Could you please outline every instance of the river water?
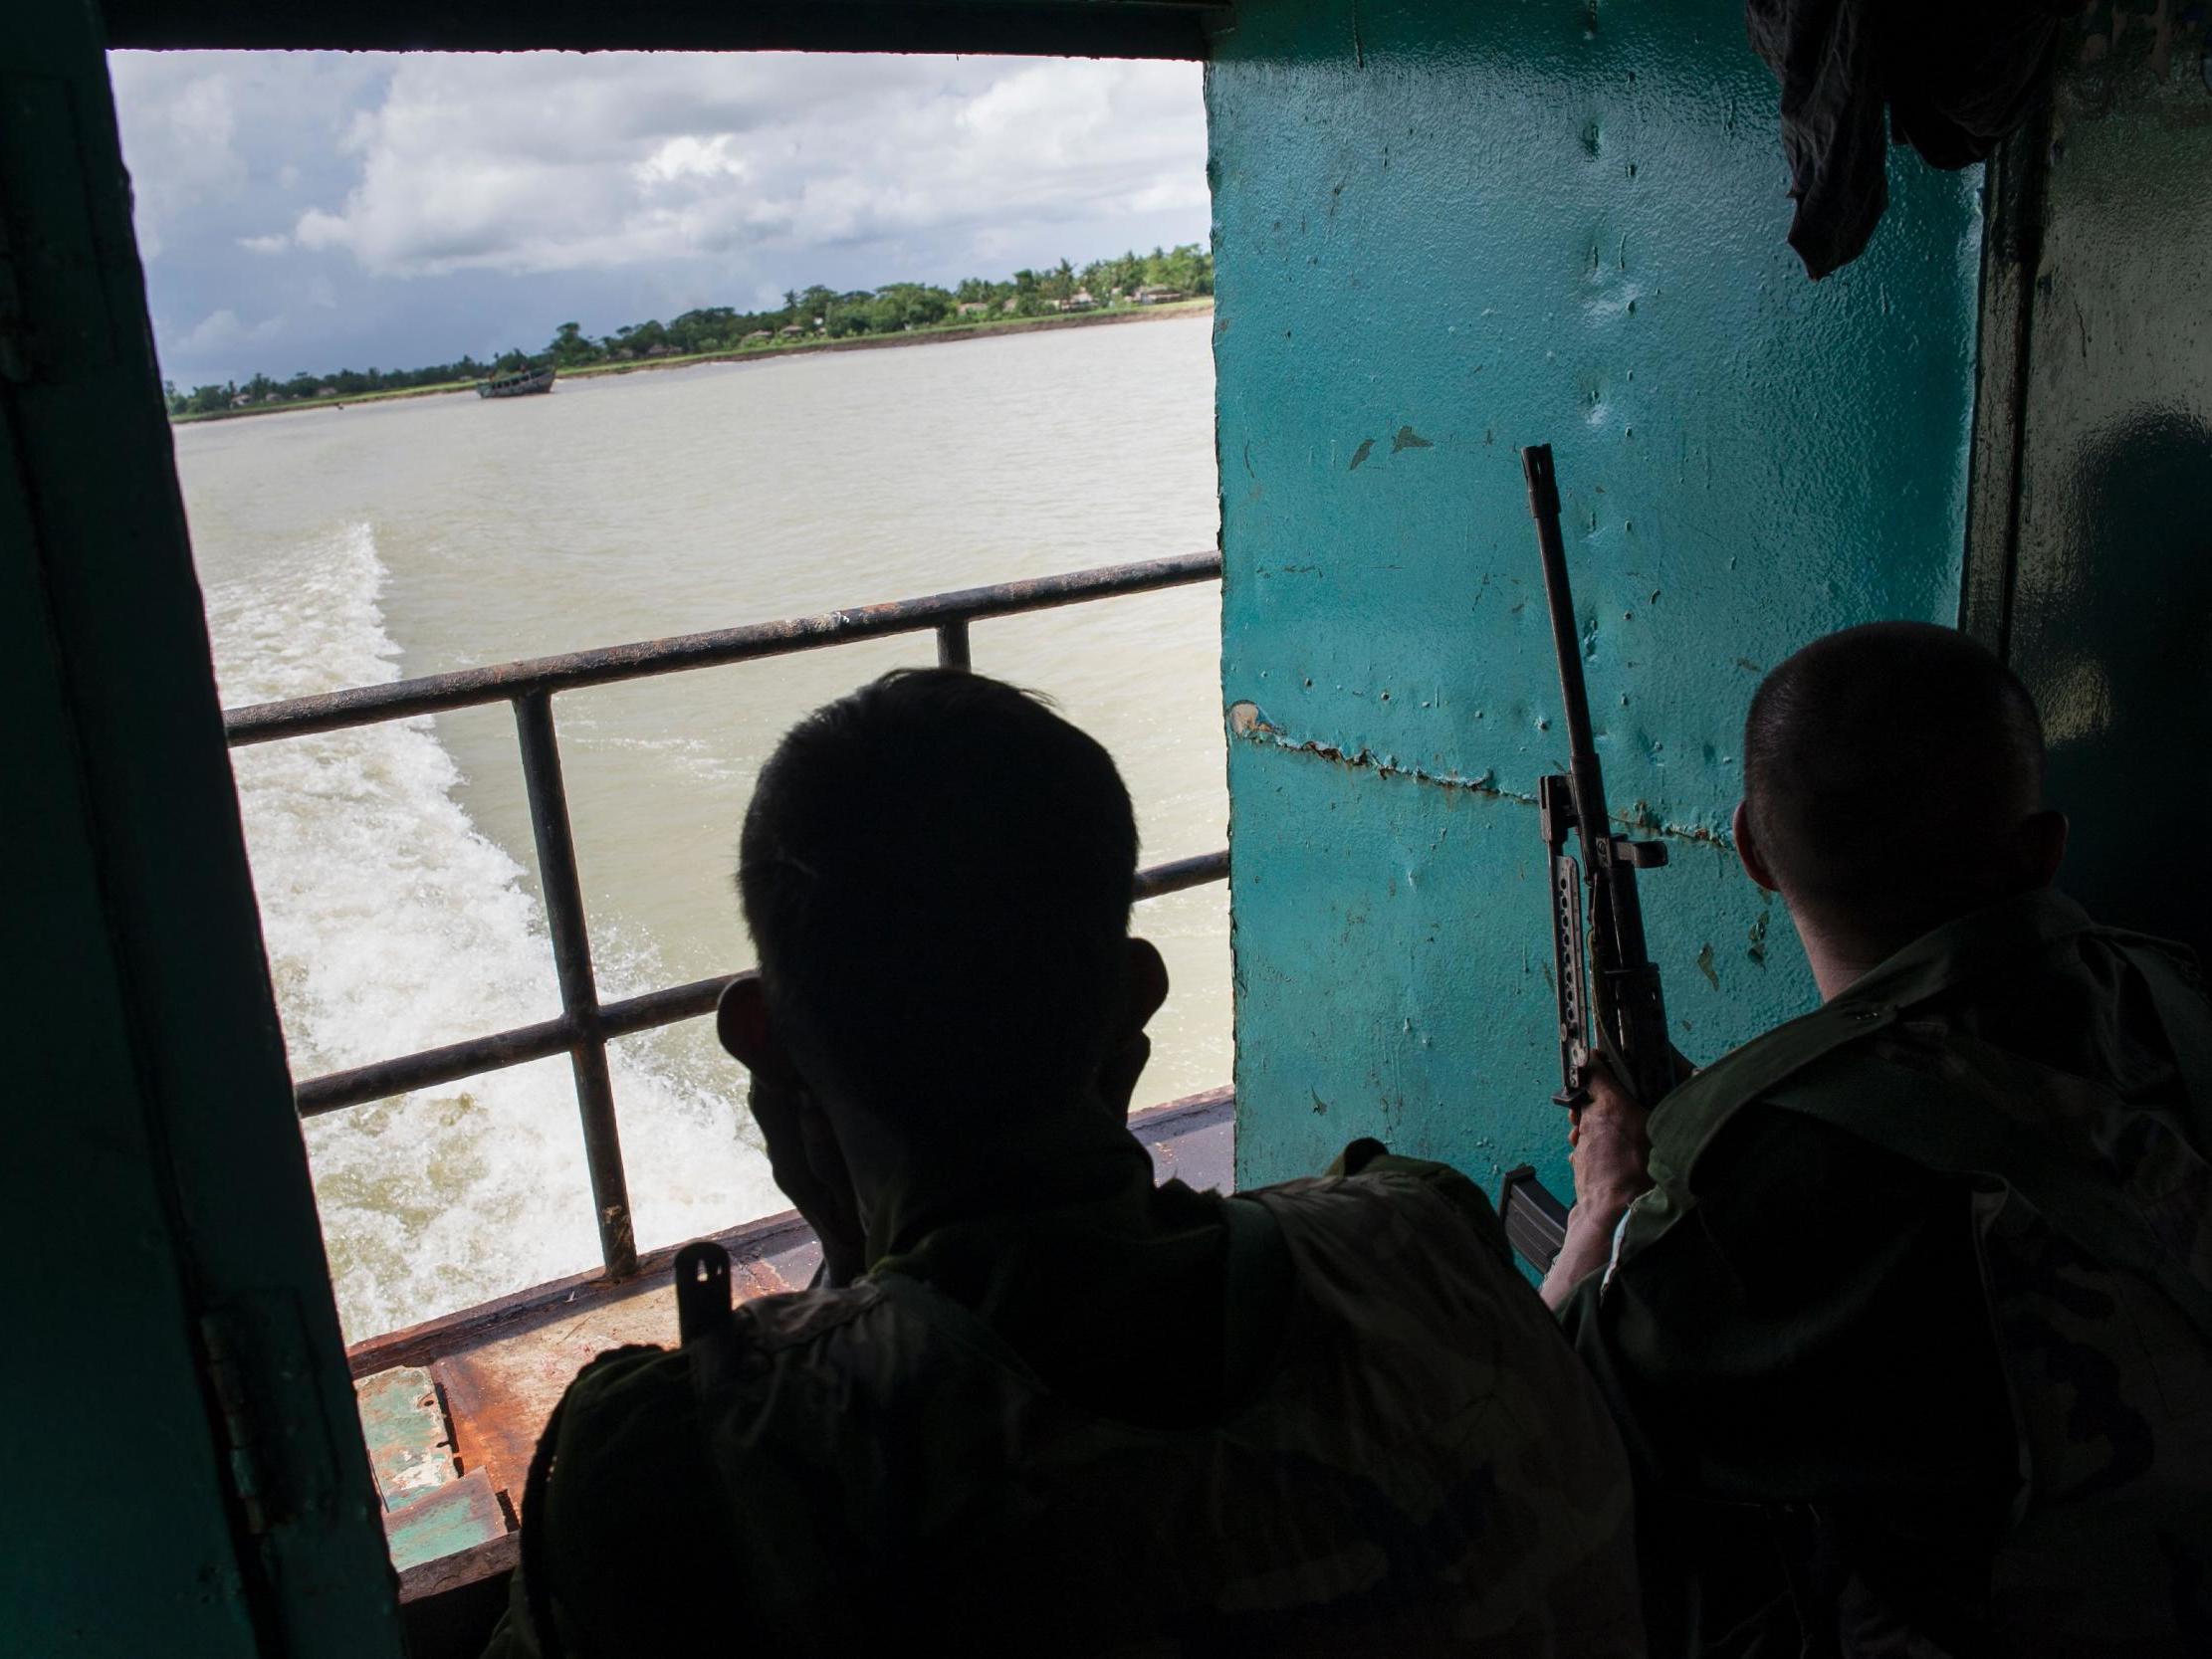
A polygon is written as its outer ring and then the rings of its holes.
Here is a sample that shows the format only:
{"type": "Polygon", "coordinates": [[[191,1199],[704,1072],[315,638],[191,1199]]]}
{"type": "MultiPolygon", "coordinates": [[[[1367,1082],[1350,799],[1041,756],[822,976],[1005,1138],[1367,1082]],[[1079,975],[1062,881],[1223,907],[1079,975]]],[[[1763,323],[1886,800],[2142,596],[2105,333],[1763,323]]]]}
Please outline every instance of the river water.
{"type": "MultiPolygon", "coordinates": [[[[566,380],[550,396],[498,402],[451,396],[180,427],[176,447],[225,706],[1210,547],[1217,524],[1208,318],[566,380]]],[[[233,755],[271,964],[296,1077],[307,1077],[556,1015],[558,1007],[511,715],[501,707],[240,749],[233,755]]],[[[891,667],[935,660],[926,634],[563,695],[554,704],[602,996],[691,980],[751,963],[730,884],[737,830],[758,766],[796,716],[891,667]]],[[[306,1132],[339,1305],[350,1341],[594,1265],[597,1244],[565,1057],[317,1119],[306,1132]]],[[[1217,584],[976,625],[976,667],[1046,693],[1114,752],[1136,800],[1148,864],[1224,845],[1226,808],[1217,688],[1217,584]]],[[[613,1045],[615,1096],[641,1247],[651,1248],[781,1209],[743,1107],[744,1077],[695,1022],[613,1045]]],[[[1225,1083],[1230,1059],[1226,891],[1216,885],[1141,906],[1138,927],[1162,945],[1174,979],[1140,1104],[1225,1083]]]]}

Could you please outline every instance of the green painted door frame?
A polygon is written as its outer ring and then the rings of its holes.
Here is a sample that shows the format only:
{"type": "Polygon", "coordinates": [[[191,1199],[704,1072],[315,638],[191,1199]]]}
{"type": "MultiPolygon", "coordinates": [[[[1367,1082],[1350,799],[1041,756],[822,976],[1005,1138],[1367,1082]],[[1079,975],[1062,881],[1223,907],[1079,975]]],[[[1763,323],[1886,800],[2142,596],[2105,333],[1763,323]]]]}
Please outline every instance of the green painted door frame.
{"type": "Polygon", "coordinates": [[[10,1022],[21,1036],[9,1083],[16,1260],[10,1279],[6,1531],[0,1557],[9,1648],[24,1653],[392,1656],[400,1652],[394,1592],[351,1395],[264,953],[155,366],[98,20],[88,0],[35,0],[0,10],[0,655],[13,920],[10,1022]]]}

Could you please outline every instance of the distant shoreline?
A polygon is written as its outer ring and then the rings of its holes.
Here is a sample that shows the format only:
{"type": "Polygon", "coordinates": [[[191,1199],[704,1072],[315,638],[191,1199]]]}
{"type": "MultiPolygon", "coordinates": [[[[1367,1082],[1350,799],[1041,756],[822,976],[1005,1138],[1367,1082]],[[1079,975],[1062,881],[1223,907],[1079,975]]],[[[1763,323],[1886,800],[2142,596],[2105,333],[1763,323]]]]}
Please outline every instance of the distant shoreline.
{"type": "MultiPolygon", "coordinates": [[[[1138,322],[1202,314],[1214,310],[1213,296],[1195,300],[1074,314],[940,324],[893,334],[852,336],[840,339],[806,339],[724,351],[592,365],[562,372],[560,378],[579,379],[722,362],[746,362],[803,354],[908,347],[1045,330],[1138,322]]],[[[305,399],[169,417],[171,425],[195,424],[397,400],[474,392],[477,380],[460,381],[317,399],[305,399]]]]}

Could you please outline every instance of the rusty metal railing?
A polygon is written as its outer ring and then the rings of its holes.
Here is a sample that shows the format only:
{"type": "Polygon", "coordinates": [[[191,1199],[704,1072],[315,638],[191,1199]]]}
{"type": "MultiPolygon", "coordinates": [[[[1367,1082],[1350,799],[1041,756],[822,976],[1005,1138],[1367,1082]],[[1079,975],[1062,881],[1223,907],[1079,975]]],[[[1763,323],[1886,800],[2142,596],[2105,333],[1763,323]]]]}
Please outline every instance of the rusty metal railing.
{"type": "MultiPolygon", "coordinates": [[[[561,1009],[556,1018],[305,1080],[295,1090],[300,1113],[312,1117],[567,1052],[570,1058],[604,1267],[610,1277],[628,1276],[638,1261],[606,1052],[610,1040],[709,1014],[735,973],[605,1002],[598,997],[552,705],[556,692],[934,630],[941,667],[970,668],[970,625],[975,621],[1195,583],[1220,575],[1219,555],[1212,552],[1107,567],[772,622],[483,667],[226,711],[226,737],[233,747],[507,701],[514,711],[561,1009]]],[[[1226,850],[1151,867],[1137,874],[1133,898],[1141,901],[1226,878],[1226,850]]]]}

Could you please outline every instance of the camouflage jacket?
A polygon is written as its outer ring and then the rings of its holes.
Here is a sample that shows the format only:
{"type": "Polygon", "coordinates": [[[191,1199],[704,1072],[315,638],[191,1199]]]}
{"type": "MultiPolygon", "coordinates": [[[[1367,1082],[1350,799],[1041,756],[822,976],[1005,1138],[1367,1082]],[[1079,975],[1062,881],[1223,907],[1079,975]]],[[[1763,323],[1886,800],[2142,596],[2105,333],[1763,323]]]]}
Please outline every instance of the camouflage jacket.
{"type": "Polygon", "coordinates": [[[1653,1189],[1628,1212],[1608,1272],[1577,1289],[1564,1323],[1615,1407],[1636,1468],[1654,1652],[2144,1655],[2212,1652],[2212,1017],[2195,960],[2183,948],[2098,927],[2066,899],[2041,893],[1997,906],[1917,940],[1820,1009],[1736,1051],[1668,1096],[1651,1118],[1653,1189]]]}
{"type": "MultiPolygon", "coordinates": [[[[1601,1400],[1523,1281],[1481,1192],[1447,1167],[1389,1157],[1370,1141],[1361,1173],[1285,1184],[1227,1200],[1171,1183],[1135,1201],[1169,1206],[1225,1239],[1220,1410],[1180,1422],[1173,1410],[1114,1411],[1047,1385],[997,1327],[1006,1285],[1054,1228],[1033,1215],[997,1229],[947,1226],[851,1287],[762,1298],[678,1352],[637,1348],[601,1358],[579,1375],[553,1425],[524,1514],[524,1566],[494,1655],[669,1653],[1438,1654],[1605,1656],[1641,1653],[1627,1467],[1601,1400]]],[[[1085,1248],[1061,1227],[1044,1268],[1069,1268],[1055,1308],[1075,1333],[1104,1324],[1081,1282],[1085,1248]]]]}

